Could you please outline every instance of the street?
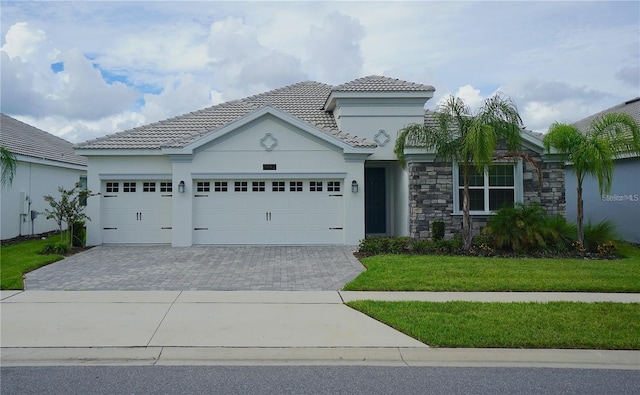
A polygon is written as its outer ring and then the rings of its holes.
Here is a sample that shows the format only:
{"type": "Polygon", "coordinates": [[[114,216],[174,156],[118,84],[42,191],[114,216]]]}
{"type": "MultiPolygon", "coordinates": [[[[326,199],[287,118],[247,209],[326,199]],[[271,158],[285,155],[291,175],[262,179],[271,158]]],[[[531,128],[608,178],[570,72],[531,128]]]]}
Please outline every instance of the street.
{"type": "Polygon", "coordinates": [[[421,394],[640,394],[640,376],[637,370],[607,370],[528,368],[472,368],[438,367],[328,366],[67,366],[45,367],[1,367],[1,393],[6,395],[23,394],[195,394],[421,394]]]}

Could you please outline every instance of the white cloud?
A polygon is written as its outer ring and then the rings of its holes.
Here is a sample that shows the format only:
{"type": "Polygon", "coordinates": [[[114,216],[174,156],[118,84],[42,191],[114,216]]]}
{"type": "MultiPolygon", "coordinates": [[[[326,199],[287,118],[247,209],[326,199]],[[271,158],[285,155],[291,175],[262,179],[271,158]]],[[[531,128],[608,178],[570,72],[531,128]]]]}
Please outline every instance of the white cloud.
{"type": "Polygon", "coordinates": [[[211,88],[206,84],[202,83],[189,74],[182,74],[178,76],[168,78],[161,93],[157,94],[148,94],[144,95],[144,105],[139,113],[144,117],[144,123],[149,123],[169,118],[178,115],[213,105],[211,94],[211,88]]]}

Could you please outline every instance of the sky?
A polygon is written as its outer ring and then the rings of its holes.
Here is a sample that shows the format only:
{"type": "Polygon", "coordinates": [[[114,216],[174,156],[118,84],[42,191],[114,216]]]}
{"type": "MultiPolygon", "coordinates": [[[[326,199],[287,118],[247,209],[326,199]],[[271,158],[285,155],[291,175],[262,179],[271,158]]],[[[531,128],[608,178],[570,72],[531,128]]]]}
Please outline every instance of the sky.
{"type": "Polygon", "coordinates": [[[183,114],[228,101],[308,80],[337,85],[368,75],[380,75],[435,86],[435,96],[425,104],[427,109],[435,109],[439,102],[450,95],[459,96],[473,109],[498,91],[512,97],[527,129],[544,133],[553,122],[573,122],[640,95],[640,2],[608,1],[410,1],[406,2],[372,1],[223,2],[213,1],[0,1],[1,112],[75,143],[183,114]]]}

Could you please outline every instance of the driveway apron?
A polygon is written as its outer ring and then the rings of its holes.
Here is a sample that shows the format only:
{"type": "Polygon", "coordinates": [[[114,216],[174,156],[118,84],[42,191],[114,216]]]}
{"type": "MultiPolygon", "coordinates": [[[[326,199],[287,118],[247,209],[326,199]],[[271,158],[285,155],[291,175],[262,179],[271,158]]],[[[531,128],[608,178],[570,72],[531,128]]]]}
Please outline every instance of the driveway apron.
{"type": "Polygon", "coordinates": [[[354,247],[346,246],[197,246],[181,248],[164,245],[133,246],[129,245],[102,245],[88,250],[26,274],[25,283],[27,290],[215,290],[222,291],[245,290],[305,291],[338,290],[364,270],[361,264],[352,254],[354,247]]]}

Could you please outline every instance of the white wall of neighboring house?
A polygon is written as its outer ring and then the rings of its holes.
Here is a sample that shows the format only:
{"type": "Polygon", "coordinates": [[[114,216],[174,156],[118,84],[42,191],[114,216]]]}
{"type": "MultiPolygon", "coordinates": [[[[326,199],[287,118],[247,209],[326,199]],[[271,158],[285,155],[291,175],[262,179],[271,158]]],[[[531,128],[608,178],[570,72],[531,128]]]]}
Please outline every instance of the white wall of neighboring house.
{"type": "Polygon", "coordinates": [[[59,229],[55,221],[46,219],[45,209],[49,207],[42,196],[46,195],[59,196],[57,188],[61,186],[70,190],[82,177],[86,177],[87,173],[85,168],[81,166],[17,155],[18,163],[17,169],[11,185],[2,186],[1,200],[1,239],[5,240],[24,235],[38,234],[59,229]],[[32,222],[31,215],[32,210],[38,213],[32,222]]]}
{"type": "MultiPolygon", "coordinates": [[[[613,177],[612,187],[610,193],[600,196],[597,179],[590,177],[586,178],[583,183],[584,220],[585,226],[590,219],[594,224],[604,220],[611,220],[616,226],[616,231],[621,239],[633,242],[640,243],[640,158],[621,159],[616,161],[613,177]]],[[[572,167],[567,167],[565,180],[566,198],[566,216],[567,220],[575,223],[577,212],[577,185],[576,176],[572,167]]]]}

